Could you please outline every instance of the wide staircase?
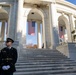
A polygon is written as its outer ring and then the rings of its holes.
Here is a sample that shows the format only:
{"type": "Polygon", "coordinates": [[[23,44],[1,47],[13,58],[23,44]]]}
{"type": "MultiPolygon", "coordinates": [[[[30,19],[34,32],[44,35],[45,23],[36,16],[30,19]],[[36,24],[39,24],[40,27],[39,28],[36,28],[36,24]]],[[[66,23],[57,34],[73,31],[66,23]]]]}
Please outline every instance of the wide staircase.
{"type": "Polygon", "coordinates": [[[16,75],[76,75],[76,62],[72,60],[71,60],[56,50],[43,49],[39,50],[41,49],[29,49],[31,50],[27,49],[25,51],[25,49],[21,51],[20,50],[18,60],[16,65],[17,71],[13,74],[16,75]]]}

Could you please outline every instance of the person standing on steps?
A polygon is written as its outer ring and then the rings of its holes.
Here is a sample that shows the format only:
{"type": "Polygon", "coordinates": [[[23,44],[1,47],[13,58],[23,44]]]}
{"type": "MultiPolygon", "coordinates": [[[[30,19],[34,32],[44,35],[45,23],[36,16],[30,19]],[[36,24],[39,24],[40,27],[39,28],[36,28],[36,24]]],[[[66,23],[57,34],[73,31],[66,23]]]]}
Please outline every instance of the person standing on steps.
{"type": "Polygon", "coordinates": [[[44,44],[43,42],[42,48],[44,48],[44,44]]]}
{"type": "Polygon", "coordinates": [[[12,45],[14,42],[14,40],[10,38],[7,38],[6,43],[6,47],[1,50],[0,55],[0,72],[1,74],[0,75],[14,75],[12,74],[16,71],[15,64],[17,60],[17,49],[13,48],[12,45]]]}

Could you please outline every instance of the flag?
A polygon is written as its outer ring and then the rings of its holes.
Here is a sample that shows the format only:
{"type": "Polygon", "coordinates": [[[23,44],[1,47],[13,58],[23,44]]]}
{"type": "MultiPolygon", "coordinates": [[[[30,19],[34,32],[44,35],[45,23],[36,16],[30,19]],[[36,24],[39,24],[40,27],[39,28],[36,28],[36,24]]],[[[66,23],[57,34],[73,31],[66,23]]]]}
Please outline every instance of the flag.
{"type": "Polygon", "coordinates": [[[28,24],[28,34],[31,35],[35,35],[35,21],[29,21],[28,24]]]}
{"type": "Polygon", "coordinates": [[[64,38],[64,34],[63,27],[61,26],[59,26],[59,37],[63,39],[64,38]]]}

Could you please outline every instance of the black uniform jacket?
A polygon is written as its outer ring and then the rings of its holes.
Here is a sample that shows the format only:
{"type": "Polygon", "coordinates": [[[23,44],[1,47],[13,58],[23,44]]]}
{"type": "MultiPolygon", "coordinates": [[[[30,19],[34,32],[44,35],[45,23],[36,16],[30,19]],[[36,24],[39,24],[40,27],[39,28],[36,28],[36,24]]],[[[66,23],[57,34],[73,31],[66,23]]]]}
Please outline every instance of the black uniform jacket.
{"type": "Polygon", "coordinates": [[[2,49],[0,53],[0,71],[3,72],[15,72],[16,71],[15,64],[17,60],[17,50],[14,48],[12,46],[10,50],[8,47],[6,47],[2,49]],[[6,66],[4,65],[10,65],[10,69],[9,69],[6,71],[2,70],[2,66],[6,66]]]}

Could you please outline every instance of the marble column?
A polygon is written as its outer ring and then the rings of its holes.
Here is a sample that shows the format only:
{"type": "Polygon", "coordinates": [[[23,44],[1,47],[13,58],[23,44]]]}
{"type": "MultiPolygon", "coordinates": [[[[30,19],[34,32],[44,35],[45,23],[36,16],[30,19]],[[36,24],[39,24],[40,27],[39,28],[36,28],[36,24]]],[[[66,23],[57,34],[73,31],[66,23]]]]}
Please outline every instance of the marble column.
{"type": "Polygon", "coordinates": [[[73,29],[74,24],[73,15],[69,14],[69,21],[67,23],[67,27],[66,25],[67,30],[68,40],[68,42],[72,42],[72,34],[71,33],[73,29]]]}
{"type": "Polygon", "coordinates": [[[74,17],[72,14],[69,14],[69,21],[71,29],[71,31],[75,28],[74,17]]]}
{"type": "Polygon", "coordinates": [[[45,49],[46,47],[46,42],[45,31],[45,16],[42,20],[42,31],[43,29],[42,33],[43,31],[43,37],[42,35],[43,39],[43,44],[45,49]]]}
{"type": "Polygon", "coordinates": [[[14,1],[10,3],[10,8],[8,9],[10,9],[9,13],[8,17],[9,15],[8,22],[8,32],[7,37],[9,37],[13,39],[14,40],[15,40],[16,32],[17,20],[17,6],[18,8],[17,4],[18,6],[17,2],[18,4],[17,0],[14,0],[14,1]]]}
{"type": "Polygon", "coordinates": [[[65,26],[63,26],[63,41],[64,43],[66,38],[65,37],[65,26]]]}
{"type": "Polygon", "coordinates": [[[69,24],[68,31],[68,35],[69,39],[68,37],[68,42],[72,42],[73,40],[72,34],[71,33],[75,28],[74,18],[72,14],[69,14],[69,24]]]}
{"type": "Polygon", "coordinates": [[[3,20],[1,30],[1,41],[4,41],[5,29],[5,22],[3,20]]]}
{"type": "Polygon", "coordinates": [[[37,34],[37,38],[38,44],[38,48],[41,48],[42,47],[41,40],[41,33],[40,26],[40,22],[37,22],[37,30],[38,28],[37,34]]]}
{"type": "Polygon", "coordinates": [[[51,48],[56,48],[56,47],[59,43],[58,28],[58,22],[56,14],[57,16],[56,5],[53,1],[53,3],[50,3],[49,6],[49,18],[50,26],[51,38],[51,48]]]}
{"type": "Polygon", "coordinates": [[[68,42],[72,42],[72,37],[70,25],[68,26],[67,27],[67,32],[68,38],[68,42]]]}
{"type": "Polygon", "coordinates": [[[22,26],[22,43],[25,48],[26,44],[26,30],[27,20],[27,16],[25,16],[24,15],[23,19],[22,23],[23,21],[22,26]]]}
{"type": "MultiPolygon", "coordinates": [[[[23,9],[23,4],[24,0],[18,0],[18,9],[17,22],[17,38],[16,38],[18,42],[19,40],[19,44],[22,44],[23,40],[22,42],[23,39],[22,39],[24,36],[24,29],[22,29],[26,27],[24,26],[24,22],[23,18],[24,20],[23,9]],[[23,31],[22,32],[22,30],[23,30],[23,31]]],[[[26,21],[26,18],[25,19],[26,21]]]]}
{"type": "Polygon", "coordinates": [[[44,42],[43,37],[43,24],[42,26],[42,47],[44,42]]]}

